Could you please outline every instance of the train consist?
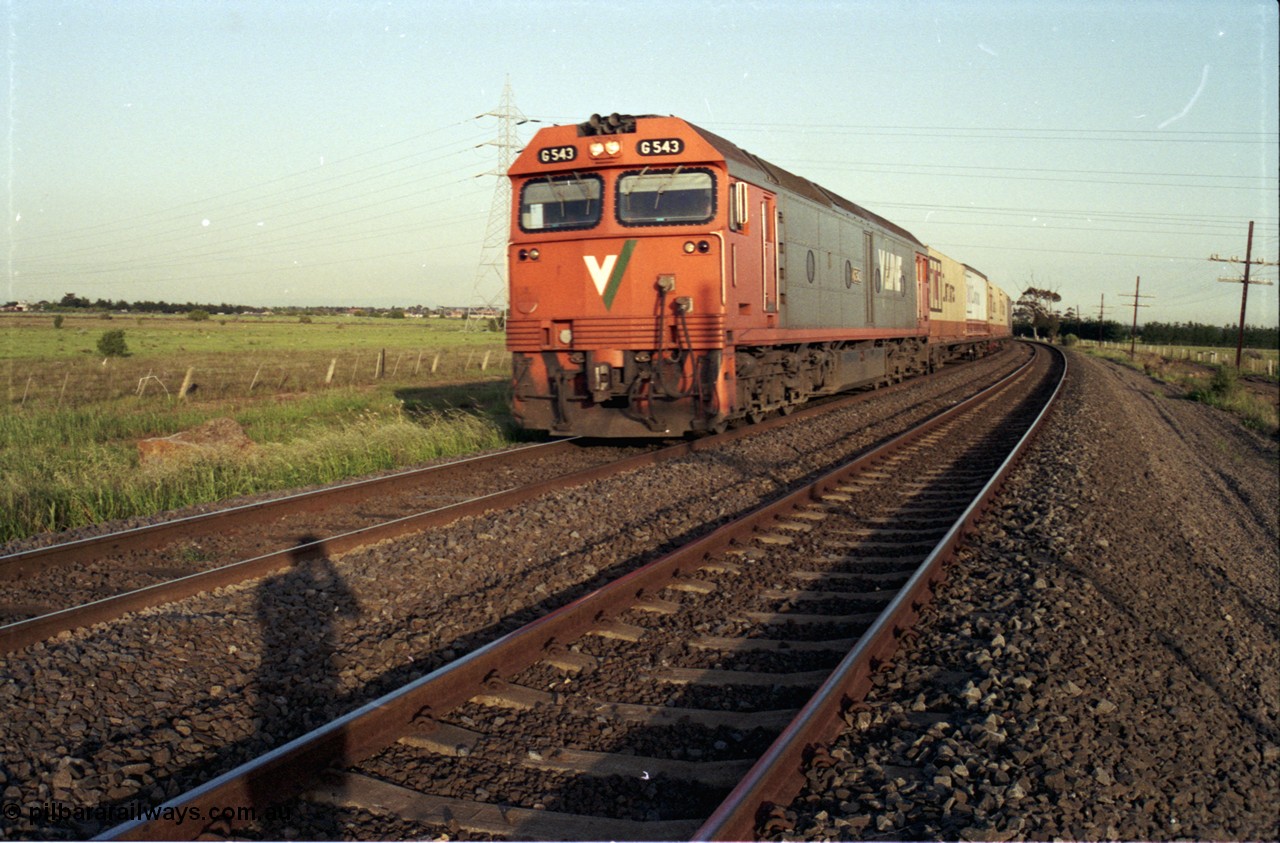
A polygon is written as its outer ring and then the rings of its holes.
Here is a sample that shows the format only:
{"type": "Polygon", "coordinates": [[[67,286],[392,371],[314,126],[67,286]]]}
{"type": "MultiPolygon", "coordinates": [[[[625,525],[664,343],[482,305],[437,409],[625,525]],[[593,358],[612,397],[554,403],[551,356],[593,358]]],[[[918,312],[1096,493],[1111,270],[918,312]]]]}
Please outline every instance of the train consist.
{"type": "Polygon", "coordinates": [[[930,372],[947,361],[986,355],[1010,336],[1010,298],[980,272],[925,245],[903,228],[678,117],[612,115],[540,130],[511,167],[513,206],[509,258],[508,348],[513,353],[513,411],[527,429],[593,437],[671,436],[721,430],[730,422],[788,411],[813,397],[930,372]]]}

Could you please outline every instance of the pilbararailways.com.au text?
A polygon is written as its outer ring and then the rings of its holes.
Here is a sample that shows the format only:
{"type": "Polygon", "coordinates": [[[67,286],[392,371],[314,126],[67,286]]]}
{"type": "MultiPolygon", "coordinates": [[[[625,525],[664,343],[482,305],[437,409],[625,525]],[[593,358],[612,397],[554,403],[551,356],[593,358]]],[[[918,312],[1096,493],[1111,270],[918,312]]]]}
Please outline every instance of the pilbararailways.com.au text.
{"type": "Polygon", "coordinates": [[[162,821],[183,824],[190,822],[212,822],[224,820],[236,823],[287,819],[289,811],[286,806],[271,806],[260,810],[252,806],[217,806],[206,809],[199,806],[148,806],[140,804],[77,806],[56,801],[24,805],[14,802],[5,802],[0,810],[4,819],[13,821],[25,816],[31,822],[42,825],[60,824],[72,822],[92,822],[102,824],[117,824],[132,821],[162,821]]]}

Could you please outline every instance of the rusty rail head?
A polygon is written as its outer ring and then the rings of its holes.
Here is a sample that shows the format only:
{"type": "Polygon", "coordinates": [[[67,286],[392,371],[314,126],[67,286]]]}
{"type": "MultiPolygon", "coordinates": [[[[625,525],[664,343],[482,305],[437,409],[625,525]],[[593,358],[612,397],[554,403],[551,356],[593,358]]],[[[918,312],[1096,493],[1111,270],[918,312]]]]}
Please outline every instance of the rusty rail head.
{"type": "Polygon", "coordinates": [[[1059,349],[1051,349],[1060,358],[1060,377],[1044,407],[990,480],[924,561],[901,591],[789,725],[693,837],[699,841],[755,839],[758,819],[772,807],[788,804],[802,787],[805,750],[813,746],[829,744],[841,732],[843,711],[852,703],[863,700],[870,689],[877,666],[888,662],[905,636],[911,631],[945,575],[945,568],[965,534],[970,531],[1040,428],[1056,400],[1066,375],[1066,358],[1059,349]]]}

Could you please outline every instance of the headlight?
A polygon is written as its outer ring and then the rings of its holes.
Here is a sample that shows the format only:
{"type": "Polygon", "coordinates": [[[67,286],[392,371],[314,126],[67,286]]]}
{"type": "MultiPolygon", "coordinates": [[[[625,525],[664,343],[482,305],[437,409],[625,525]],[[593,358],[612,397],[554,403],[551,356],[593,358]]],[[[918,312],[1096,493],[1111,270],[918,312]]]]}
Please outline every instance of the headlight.
{"type": "Polygon", "coordinates": [[[607,157],[617,156],[621,150],[621,142],[614,140],[603,142],[597,141],[589,144],[588,149],[589,154],[592,158],[607,157]]]}

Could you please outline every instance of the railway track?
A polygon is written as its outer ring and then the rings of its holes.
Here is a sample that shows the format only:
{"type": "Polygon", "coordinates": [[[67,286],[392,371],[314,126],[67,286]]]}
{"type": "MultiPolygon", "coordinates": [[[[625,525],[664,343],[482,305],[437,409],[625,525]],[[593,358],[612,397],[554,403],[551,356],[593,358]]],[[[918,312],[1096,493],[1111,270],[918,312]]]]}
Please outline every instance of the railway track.
{"type": "Polygon", "coordinates": [[[768,827],[770,806],[784,804],[801,784],[799,771],[837,731],[929,600],[949,555],[978,517],[1055,394],[1066,364],[1042,351],[1035,362],[980,394],[788,495],[738,519],[337,720],[173,800],[157,820],[126,823],[107,834],[114,839],[185,838],[205,832],[206,824],[175,822],[195,809],[208,818],[219,807],[285,805],[284,820],[257,826],[256,833],[331,837],[341,816],[344,835],[373,838],[451,831],[524,838],[598,839],[751,838],[768,827]]]}
{"type": "Polygon", "coordinates": [[[120,615],[280,571],[302,558],[339,553],[457,519],[488,507],[511,505],[554,486],[589,481],[626,465],[643,464],[654,446],[586,449],[570,438],[329,487],[0,556],[0,653],[14,651],[67,630],[113,619],[120,615]],[[288,538],[311,537],[302,543],[288,538]]]}
{"type": "Polygon", "coordinates": [[[910,387],[906,383],[877,392],[843,396],[794,413],[787,419],[777,418],[701,440],[631,446],[593,444],[586,447],[577,439],[561,440],[304,492],[0,556],[0,653],[12,652],[67,631],[118,618],[122,615],[282,571],[303,559],[333,556],[489,510],[514,507],[537,496],[667,460],[863,402],[874,396],[910,387]]]}

